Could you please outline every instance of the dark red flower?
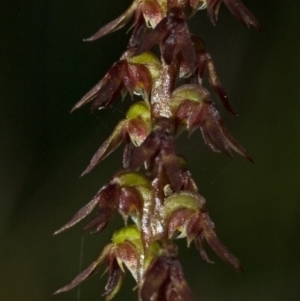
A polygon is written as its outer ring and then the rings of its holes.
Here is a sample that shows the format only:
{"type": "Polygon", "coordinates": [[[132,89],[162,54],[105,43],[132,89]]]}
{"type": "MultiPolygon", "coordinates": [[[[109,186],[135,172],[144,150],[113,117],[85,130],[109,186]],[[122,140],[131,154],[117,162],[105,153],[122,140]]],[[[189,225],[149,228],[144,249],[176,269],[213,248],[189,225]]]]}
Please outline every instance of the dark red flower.
{"type": "Polygon", "coordinates": [[[176,55],[181,52],[191,71],[194,69],[195,59],[195,51],[184,15],[183,10],[176,7],[172,7],[169,11],[168,15],[159,22],[155,28],[148,33],[143,37],[136,53],[136,54],[140,54],[150,49],[155,45],[161,43],[161,47],[162,53],[163,58],[167,64],[171,64],[171,62],[175,61],[176,55]]]}
{"type": "MultiPolygon", "coordinates": [[[[253,15],[243,4],[240,0],[199,0],[200,3],[203,3],[203,6],[207,6],[208,15],[212,23],[215,25],[217,20],[220,6],[223,1],[224,3],[230,11],[241,23],[247,27],[253,26],[257,29],[259,30],[260,28],[259,24],[255,17],[253,15]]],[[[192,0],[191,0],[192,6],[194,6],[196,1],[192,0]]]]}
{"type": "Polygon", "coordinates": [[[233,267],[238,271],[242,270],[241,264],[237,258],[230,253],[228,249],[224,246],[215,233],[215,227],[207,211],[205,199],[197,193],[189,191],[181,191],[181,192],[173,194],[166,199],[164,205],[164,213],[168,226],[168,238],[176,238],[179,232],[181,237],[186,237],[189,245],[193,239],[199,250],[201,257],[208,262],[212,262],[208,257],[203,247],[205,241],[207,242],[214,252],[219,255],[222,259],[233,267]]]}
{"type": "Polygon", "coordinates": [[[99,163],[105,158],[119,147],[122,142],[125,142],[126,147],[125,148],[123,157],[124,159],[124,168],[127,168],[128,162],[130,158],[131,154],[130,150],[133,146],[137,146],[141,145],[148,135],[151,129],[151,124],[149,106],[144,102],[136,102],[129,110],[126,115],[126,119],[121,120],[117,125],[112,133],[107,140],[105,140],[101,146],[94,155],[91,160],[88,166],[82,174],[82,176],[88,173],[99,163]]]}
{"type": "Polygon", "coordinates": [[[152,260],[145,273],[144,274],[144,280],[141,289],[141,300],[144,301],[158,300],[159,301],[173,301],[177,300],[186,301],[195,301],[193,294],[186,281],[184,275],[181,265],[179,261],[174,254],[164,254],[166,255],[159,256],[152,260]]]}
{"type": "Polygon", "coordinates": [[[210,84],[221,100],[224,106],[228,111],[237,116],[230,103],[226,93],[222,86],[221,82],[217,74],[215,66],[212,59],[211,55],[206,51],[204,43],[199,37],[192,36],[192,41],[194,45],[195,49],[196,57],[196,66],[194,71],[192,72],[183,58],[184,57],[180,58],[180,72],[179,77],[185,77],[189,74],[188,82],[193,83],[199,83],[202,87],[202,83],[205,72],[207,71],[208,75],[208,79],[210,84]]]}
{"type": "MultiPolygon", "coordinates": [[[[118,95],[124,89],[129,92],[131,96],[135,93],[141,94],[145,100],[148,100],[151,90],[152,84],[152,80],[150,72],[146,66],[142,64],[129,63],[130,50],[122,56],[121,60],[114,64],[109,70],[101,81],[94,87],[72,108],[71,112],[79,108],[88,102],[93,101],[92,106],[92,110],[97,109],[106,108],[110,106],[118,95]]],[[[123,98],[125,95],[123,92],[123,98]]]]}
{"type": "Polygon", "coordinates": [[[93,199],[76,213],[66,224],[54,233],[56,235],[72,227],[83,219],[92,212],[95,207],[98,206],[98,210],[94,218],[85,226],[85,230],[92,230],[92,233],[100,233],[107,225],[111,219],[115,210],[118,210],[126,223],[129,216],[139,225],[143,209],[143,204],[145,201],[143,192],[147,191],[151,191],[151,182],[136,172],[118,172],[112,179],[109,184],[100,189],[93,199]]]}
{"type": "Polygon", "coordinates": [[[128,167],[134,170],[138,169],[142,164],[148,161],[152,161],[157,159],[161,162],[162,166],[168,177],[171,185],[174,190],[178,191],[182,185],[180,177],[180,170],[178,166],[177,159],[175,151],[174,138],[174,129],[171,121],[166,118],[161,118],[156,120],[156,123],[152,131],[142,144],[134,149],[133,149],[130,162],[128,167]]]}
{"type": "Polygon", "coordinates": [[[107,296],[107,300],[111,300],[119,290],[125,273],[123,263],[137,281],[138,275],[138,255],[141,250],[140,238],[140,234],[138,230],[135,226],[131,226],[122,228],[115,232],[112,239],[112,243],[107,244],[96,260],[68,284],[55,292],[54,294],[56,294],[68,291],[74,288],[93,275],[98,271],[103,261],[106,260],[106,268],[105,272],[108,272],[108,279],[103,296],[107,296]]]}
{"type": "Polygon", "coordinates": [[[186,85],[182,85],[172,92],[173,106],[175,114],[179,121],[179,124],[185,124],[190,132],[194,131],[196,128],[200,127],[203,137],[205,142],[212,151],[217,152],[221,150],[232,158],[232,154],[231,150],[233,150],[250,161],[253,161],[246,151],[230,134],[225,126],[215,105],[210,99],[209,92],[199,85],[190,84],[186,85]]]}

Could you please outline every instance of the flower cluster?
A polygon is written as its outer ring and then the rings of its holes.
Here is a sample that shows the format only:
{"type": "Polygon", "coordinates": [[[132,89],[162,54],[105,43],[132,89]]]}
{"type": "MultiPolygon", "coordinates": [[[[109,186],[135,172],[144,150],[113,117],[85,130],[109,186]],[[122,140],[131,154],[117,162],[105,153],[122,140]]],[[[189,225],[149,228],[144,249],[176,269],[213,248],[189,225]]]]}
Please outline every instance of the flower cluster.
{"type": "Polygon", "coordinates": [[[214,224],[208,212],[206,201],[200,194],[193,178],[187,167],[186,159],[176,152],[175,139],[184,129],[191,133],[199,128],[205,143],[213,152],[223,152],[232,157],[232,150],[247,159],[253,161],[243,148],[231,135],[222,120],[216,104],[212,102],[209,91],[203,86],[203,78],[206,73],[210,84],[227,110],[236,115],[230,104],[216,71],[211,55],[207,52],[203,41],[190,33],[186,20],[200,9],[207,9],[208,17],[215,26],[217,20],[219,8],[222,2],[239,21],[247,27],[252,26],[259,29],[259,24],[249,10],[238,0],[134,0],[131,6],[119,17],[102,28],[86,41],[93,41],[121,28],[133,19],[131,36],[126,50],[95,87],[90,90],[74,107],[72,111],[90,102],[92,110],[110,107],[119,95],[123,98],[129,93],[132,99],[138,99],[130,107],[124,119],[118,123],[112,133],[95,154],[83,174],[87,174],[99,163],[123,143],[124,147],[122,169],[113,175],[108,184],[101,188],[92,200],[75,214],[69,222],[54,234],[61,233],[79,222],[92,212],[97,212],[84,228],[94,233],[100,233],[105,229],[115,212],[119,213],[124,221],[124,227],[114,232],[111,242],[106,245],[96,260],[70,283],[57,291],[58,293],[70,290],[95,273],[105,261],[108,278],[103,294],[108,301],[119,291],[125,272],[129,271],[137,283],[139,301],[161,300],[170,301],[191,301],[195,299],[185,279],[182,267],[177,257],[176,239],[186,238],[188,245],[193,241],[204,261],[211,262],[204,248],[205,242],[221,258],[238,271],[242,270],[239,260],[230,253],[217,236],[214,224]],[[156,44],[160,51],[160,58],[150,51],[156,44]]]}

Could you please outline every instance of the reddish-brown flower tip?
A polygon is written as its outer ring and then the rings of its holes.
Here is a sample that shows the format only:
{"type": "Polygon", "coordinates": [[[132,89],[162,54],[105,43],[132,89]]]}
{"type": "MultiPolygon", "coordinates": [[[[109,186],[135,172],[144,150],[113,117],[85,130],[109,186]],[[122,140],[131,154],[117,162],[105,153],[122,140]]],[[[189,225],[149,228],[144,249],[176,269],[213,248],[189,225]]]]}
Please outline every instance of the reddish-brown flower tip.
{"type": "Polygon", "coordinates": [[[139,15],[136,19],[134,23],[134,26],[133,31],[129,40],[127,48],[129,48],[127,49],[139,47],[138,46],[142,37],[145,33],[147,27],[144,19],[142,15],[139,15]]]}
{"type": "Polygon", "coordinates": [[[95,261],[82,272],[71,282],[54,293],[56,294],[68,291],[74,288],[80,284],[98,271],[103,261],[106,260],[106,268],[105,272],[108,272],[108,279],[105,288],[104,296],[106,296],[106,300],[111,300],[118,291],[119,291],[125,271],[124,266],[128,269],[137,281],[138,267],[138,254],[141,250],[140,231],[133,225],[126,227],[122,228],[115,232],[112,239],[112,243],[106,245],[102,252],[95,261]]]}
{"type": "Polygon", "coordinates": [[[205,142],[212,151],[217,152],[222,151],[231,157],[232,157],[231,149],[233,150],[250,161],[253,162],[251,158],[246,151],[229,133],[223,122],[219,113],[214,103],[210,99],[208,91],[199,85],[189,84],[187,85],[183,85],[174,90],[172,94],[172,106],[176,116],[179,120],[179,123],[185,124],[190,131],[194,130],[198,127],[200,127],[205,142]]]}
{"type": "Polygon", "coordinates": [[[215,25],[217,20],[218,16],[219,9],[222,2],[223,1],[232,14],[244,25],[248,27],[252,26],[259,30],[260,30],[260,26],[258,22],[251,12],[246,8],[240,0],[206,0],[208,15],[212,23],[215,25]]]}
{"type": "MultiPolygon", "coordinates": [[[[110,106],[119,94],[121,92],[123,99],[127,92],[128,91],[132,97],[134,93],[142,96],[144,100],[148,101],[152,86],[152,79],[151,74],[146,65],[149,64],[149,68],[154,68],[155,63],[154,57],[152,62],[145,62],[145,66],[143,63],[135,63],[131,56],[133,52],[131,49],[125,52],[120,60],[114,64],[96,86],[91,89],[87,94],[83,96],[81,100],[72,108],[71,113],[75,110],[92,101],[92,110],[106,108],[110,106]]],[[[148,54],[149,57],[152,56],[148,54]]]]}
{"type": "Polygon", "coordinates": [[[94,234],[102,232],[111,220],[113,213],[115,209],[118,205],[118,202],[120,194],[120,190],[118,186],[113,184],[110,184],[100,191],[99,195],[98,208],[98,212],[97,212],[95,217],[86,225],[84,229],[90,231],[94,234]]]}
{"type": "Polygon", "coordinates": [[[231,136],[224,124],[222,120],[218,111],[213,103],[204,106],[202,114],[203,122],[200,126],[201,131],[205,142],[212,151],[218,152],[218,148],[219,149],[231,157],[233,156],[231,150],[233,150],[240,155],[247,159],[251,162],[253,162],[252,158],[248,154],[244,148],[231,136]]]}
{"type": "Polygon", "coordinates": [[[238,259],[231,254],[228,249],[224,246],[215,233],[215,226],[208,214],[206,207],[206,201],[200,194],[189,191],[181,191],[178,193],[174,193],[165,199],[164,208],[164,216],[167,226],[168,239],[182,238],[186,236],[188,244],[189,245],[191,241],[194,241],[199,251],[202,258],[207,262],[212,263],[205,251],[203,246],[206,241],[214,252],[222,258],[226,262],[236,269],[237,271],[241,271],[242,269],[241,265],[238,259]]]}
{"type": "Polygon", "coordinates": [[[142,301],[160,300],[167,301],[179,300],[190,301],[195,301],[194,297],[185,279],[180,262],[176,258],[167,256],[161,256],[156,258],[151,262],[144,275],[144,281],[142,285],[141,292],[141,297],[142,301]]]}
{"type": "Polygon", "coordinates": [[[82,98],[72,109],[71,112],[79,108],[93,100],[92,109],[100,108],[103,103],[107,102],[105,106],[109,106],[115,99],[121,90],[123,86],[123,79],[126,67],[126,60],[120,60],[111,67],[102,80],[85,95],[82,98]]]}
{"type": "Polygon", "coordinates": [[[254,26],[257,30],[261,30],[260,25],[259,23],[251,12],[248,8],[244,6],[242,2],[238,0],[224,0],[224,2],[230,11],[241,23],[247,27],[254,26]]]}
{"type": "Polygon", "coordinates": [[[90,214],[95,207],[99,204],[99,212],[95,219],[94,219],[88,224],[87,228],[97,227],[98,233],[105,227],[109,220],[111,216],[111,212],[115,205],[115,203],[118,198],[118,187],[115,185],[107,185],[100,189],[100,190],[91,201],[77,212],[68,223],[54,233],[54,235],[58,234],[70,228],[78,223],[83,219],[89,214],[90,214]]]}
{"type": "Polygon", "coordinates": [[[81,175],[82,176],[86,175],[88,173],[98,164],[105,158],[110,154],[115,151],[122,142],[124,140],[126,132],[125,131],[124,126],[125,126],[127,122],[126,120],[121,120],[118,124],[109,138],[105,141],[104,142],[94,155],[91,160],[88,166],[81,175]]]}
{"type": "Polygon", "coordinates": [[[92,275],[98,271],[100,265],[110,251],[113,246],[113,244],[108,244],[104,249],[97,259],[89,266],[74,279],[67,285],[61,288],[54,293],[54,294],[58,294],[64,292],[66,292],[74,288],[80,284],[92,275]]]}
{"type": "Polygon", "coordinates": [[[82,208],[74,215],[70,221],[58,230],[54,232],[54,235],[56,235],[70,228],[79,222],[83,219],[95,208],[98,203],[99,200],[97,196],[93,198],[94,199],[82,208]]]}
{"type": "MultiPolygon", "coordinates": [[[[91,159],[90,163],[81,176],[83,176],[88,173],[98,164],[105,158],[110,154],[116,150],[123,141],[125,141],[126,145],[132,145],[137,146],[141,145],[148,135],[151,129],[150,112],[149,106],[143,102],[137,102],[132,105],[128,111],[125,119],[120,121],[108,139],[104,141],[104,142],[91,159]]],[[[125,147],[124,158],[126,160],[125,156],[131,155],[125,147]]]]}
{"type": "Polygon", "coordinates": [[[168,16],[162,19],[157,26],[143,37],[137,51],[137,54],[143,53],[144,51],[148,50],[157,44],[161,43],[162,47],[162,54],[163,58],[167,64],[171,64],[175,60],[177,53],[181,52],[188,65],[191,71],[194,69],[195,59],[195,52],[189,31],[186,23],[184,19],[184,15],[182,10],[177,7],[174,7],[169,10],[168,16]]]}
{"type": "Polygon", "coordinates": [[[125,26],[132,16],[137,6],[137,1],[133,1],[132,5],[119,17],[106,25],[99,30],[93,35],[89,38],[83,40],[86,41],[93,41],[98,39],[104,36],[120,29],[124,26],[125,26]]]}
{"type": "Polygon", "coordinates": [[[106,259],[107,260],[108,278],[104,293],[103,292],[102,296],[106,296],[106,301],[111,300],[116,294],[119,290],[121,286],[124,275],[119,265],[114,252],[110,251],[106,259]]]}
{"type": "Polygon", "coordinates": [[[232,254],[230,252],[223,244],[219,239],[216,234],[215,232],[215,228],[214,224],[209,216],[207,212],[203,211],[202,214],[201,218],[201,222],[203,229],[203,235],[198,236],[198,241],[197,239],[196,244],[201,254],[201,251],[204,239],[206,240],[209,245],[217,255],[234,268],[237,272],[241,272],[243,270],[240,261],[232,254]]]}
{"type": "Polygon", "coordinates": [[[202,87],[202,83],[205,72],[207,71],[208,75],[208,79],[212,87],[217,94],[221,100],[224,106],[228,111],[237,116],[236,112],[233,109],[230,103],[226,93],[217,74],[213,61],[210,54],[206,52],[205,46],[203,41],[199,37],[191,36],[193,42],[196,54],[196,65],[194,72],[191,71],[188,66],[186,61],[181,57],[179,57],[180,65],[180,70],[179,77],[185,77],[190,74],[188,81],[192,83],[198,82],[202,87]]]}

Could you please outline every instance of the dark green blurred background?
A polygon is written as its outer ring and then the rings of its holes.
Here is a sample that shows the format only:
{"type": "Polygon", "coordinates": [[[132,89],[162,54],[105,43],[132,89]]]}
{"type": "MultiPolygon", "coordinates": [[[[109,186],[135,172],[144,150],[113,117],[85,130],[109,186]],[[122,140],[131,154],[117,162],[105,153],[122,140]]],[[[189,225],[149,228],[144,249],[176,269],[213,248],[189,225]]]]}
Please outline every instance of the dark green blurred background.
{"type": "MultiPolygon", "coordinates": [[[[90,174],[83,178],[78,179],[95,151],[124,113],[131,101],[127,98],[123,105],[119,99],[112,109],[91,114],[87,106],[70,116],[69,111],[78,99],[99,80],[123,51],[128,37],[124,29],[93,43],[83,43],[81,39],[87,37],[124,10],[131,1],[77,0],[46,1],[34,0],[0,1],[1,36],[0,77],[1,120],[0,129],[1,195],[0,208],[0,298],[4,301],[45,300],[64,301],[105,300],[101,296],[105,283],[105,277],[96,276],[76,290],[57,296],[51,296],[54,291],[68,282],[97,256],[102,246],[109,241],[112,231],[121,222],[118,216],[100,236],[91,236],[82,231],[82,224],[55,238],[51,234],[68,220],[78,208],[84,205],[120,166],[121,153],[117,152],[108,158],[90,174]]],[[[210,213],[216,224],[219,237],[243,263],[245,272],[237,274],[208,250],[215,264],[209,265],[202,261],[193,246],[187,251],[185,241],[180,242],[180,254],[186,275],[199,301],[231,300],[300,300],[300,136],[299,23],[300,9],[299,1],[245,1],[260,21],[263,29],[261,33],[241,27],[223,5],[216,28],[208,22],[205,11],[199,12],[190,22],[192,30],[204,39],[233,105],[241,117],[234,118],[219,106],[225,121],[231,132],[248,150],[256,163],[251,164],[236,156],[232,161],[223,155],[211,153],[204,145],[199,131],[187,140],[186,134],[179,138],[178,149],[188,157],[190,169],[208,203],[210,213]]],[[[126,285],[115,300],[136,300],[136,292],[132,292],[133,281],[127,276],[126,285]]]]}

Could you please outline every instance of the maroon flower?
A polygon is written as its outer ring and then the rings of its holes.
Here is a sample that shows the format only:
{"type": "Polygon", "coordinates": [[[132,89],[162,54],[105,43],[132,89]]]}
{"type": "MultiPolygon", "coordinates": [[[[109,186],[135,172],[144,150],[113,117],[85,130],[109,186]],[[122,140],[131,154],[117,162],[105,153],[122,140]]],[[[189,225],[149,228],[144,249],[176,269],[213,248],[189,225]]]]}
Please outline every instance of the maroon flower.
{"type": "Polygon", "coordinates": [[[191,71],[183,57],[180,58],[180,72],[179,76],[182,77],[191,76],[186,80],[190,83],[199,83],[202,87],[202,83],[205,72],[207,71],[208,77],[209,82],[221,100],[224,106],[228,111],[237,116],[232,107],[229,101],[225,91],[222,86],[221,82],[217,74],[215,66],[212,59],[211,55],[206,51],[204,42],[198,37],[193,36],[191,37],[195,48],[196,58],[196,66],[194,72],[191,71]]]}
{"type": "Polygon", "coordinates": [[[108,272],[108,278],[105,290],[102,296],[107,296],[107,300],[111,300],[120,289],[125,272],[123,265],[123,263],[137,281],[138,273],[137,269],[138,265],[138,254],[140,246],[139,243],[139,231],[133,226],[130,227],[122,228],[118,231],[116,231],[112,239],[112,243],[107,244],[96,260],[68,284],[55,292],[56,294],[68,291],[74,288],[93,275],[98,271],[103,261],[106,260],[106,268],[105,272],[108,272]],[[131,234],[127,241],[125,238],[126,234],[131,234]],[[132,237],[132,235],[136,235],[138,237],[132,237]]]}
{"type": "Polygon", "coordinates": [[[76,213],[71,219],[71,220],[53,234],[58,234],[72,227],[83,219],[92,212],[95,207],[98,206],[98,211],[92,220],[85,226],[85,230],[92,230],[91,233],[99,233],[103,231],[110,221],[115,210],[118,210],[127,225],[129,215],[138,225],[140,222],[144,200],[143,191],[147,190],[151,191],[151,184],[147,179],[137,173],[123,172],[118,172],[112,179],[109,184],[100,189],[93,199],[76,213]]]}
{"type": "Polygon", "coordinates": [[[193,240],[203,260],[211,262],[203,245],[208,244],[215,253],[238,271],[242,270],[240,262],[223,244],[217,236],[215,226],[208,213],[205,199],[201,196],[183,157],[177,154],[175,146],[175,137],[185,128],[191,133],[196,129],[200,129],[205,142],[212,151],[218,152],[222,151],[232,157],[232,150],[252,161],[244,148],[229,134],[209,93],[203,86],[203,77],[207,73],[210,84],[227,110],[236,115],[230,104],[218,76],[212,59],[201,39],[190,34],[186,20],[199,10],[207,8],[209,18],[215,25],[221,3],[224,2],[233,15],[245,26],[253,26],[259,29],[259,24],[249,10],[238,0],[133,0],[132,4],[122,15],[103,27],[85,41],[93,41],[122,28],[134,17],[132,25],[133,31],[126,50],[121,57],[108,71],[98,84],[93,88],[73,107],[72,111],[91,101],[92,110],[110,107],[119,94],[124,98],[127,94],[141,96],[142,100],[134,103],[113,131],[96,152],[82,175],[88,173],[100,162],[124,143],[123,169],[114,175],[106,186],[101,188],[91,201],[78,211],[64,226],[53,234],[58,234],[77,224],[95,209],[95,214],[84,228],[92,233],[99,233],[103,231],[116,211],[122,216],[125,226],[114,232],[110,243],[106,246],[96,260],[67,285],[59,289],[56,293],[65,292],[75,287],[97,272],[104,261],[108,278],[103,295],[109,301],[119,291],[126,269],[130,272],[137,284],[138,296],[139,301],[196,301],[185,279],[177,254],[176,239],[186,238],[189,246],[193,240]],[[160,59],[148,50],[157,44],[160,51],[160,59]],[[176,88],[177,81],[184,79],[186,84],[176,88]],[[136,171],[144,165],[144,175],[136,171]]]}
{"type": "Polygon", "coordinates": [[[152,83],[151,73],[145,65],[141,64],[137,64],[130,62],[130,58],[133,54],[133,50],[129,50],[122,55],[121,60],[114,64],[105,75],[103,79],[85,95],[82,98],[72,109],[71,112],[72,112],[87,103],[93,101],[92,106],[92,110],[97,109],[106,108],[110,106],[118,95],[123,90],[122,96],[125,97],[127,90],[132,97],[133,93],[141,94],[145,100],[148,100],[151,91],[152,83]]]}
{"type": "Polygon", "coordinates": [[[144,280],[141,289],[141,300],[144,301],[158,300],[161,301],[173,301],[177,300],[188,301],[194,301],[195,299],[185,279],[180,262],[178,260],[174,254],[166,254],[156,258],[151,262],[146,271],[144,275],[144,280]]]}
{"type": "MultiPolygon", "coordinates": [[[[258,22],[251,12],[246,8],[240,0],[199,0],[199,2],[206,6],[208,11],[208,15],[212,23],[215,25],[217,20],[220,6],[223,1],[227,7],[230,11],[241,23],[247,27],[254,26],[257,30],[258,28],[259,31],[260,27],[258,22]]],[[[190,0],[191,4],[191,6],[195,8],[196,2],[195,0],[190,0]]]]}
{"type": "Polygon", "coordinates": [[[131,150],[133,146],[137,146],[141,145],[148,135],[151,129],[150,113],[148,105],[144,102],[136,102],[129,110],[127,113],[126,119],[121,120],[117,125],[112,133],[107,140],[104,141],[104,142],[97,151],[92,158],[88,166],[82,174],[82,176],[88,173],[99,163],[105,158],[119,147],[122,142],[125,142],[125,147],[123,157],[123,162],[124,168],[128,168],[128,163],[132,154],[131,150]]]}
{"type": "Polygon", "coordinates": [[[173,91],[172,97],[173,101],[173,106],[176,117],[179,121],[177,123],[177,127],[183,124],[185,124],[190,132],[194,131],[196,128],[200,127],[204,140],[210,149],[214,152],[222,151],[231,157],[233,156],[231,150],[233,150],[250,161],[253,161],[246,151],[230,134],[225,126],[215,105],[210,99],[209,92],[199,85],[189,84],[187,85],[183,85],[173,91]]]}
{"type": "Polygon", "coordinates": [[[143,37],[136,53],[136,54],[140,54],[150,49],[155,45],[161,43],[161,47],[162,53],[163,58],[167,64],[171,64],[171,62],[175,61],[176,55],[181,52],[191,71],[194,69],[195,59],[195,52],[183,11],[177,7],[172,7],[169,11],[168,15],[160,21],[155,28],[148,33],[143,37]]]}
{"type": "Polygon", "coordinates": [[[175,154],[174,135],[174,129],[171,121],[166,118],[161,118],[157,120],[155,127],[145,140],[140,146],[133,149],[130,162],[128,167],[134,170],[138,169],[144,162],[150,162],[156,160],[160,161],[162,165],[161,166],[168,176],[171,185],[174,190],[178,191],[182,185],[180,177],[180,170],[178,166],[176,152],[175,154]]]}
{"type": "Polygon", "coordinates": [[[215,233],[215,227],[206,209],[206,202],[204,198],[198,194],[190,191],[181,191],[181,192],[172,194],[172,195],[165,199],[164,209],[165,219],[167,220],[168,228],[168,238],[174,238],[180,233],[179,237],[186,237],[189,245],[193,239],[199,251],[201,256],[206,262],[213,263],[208,257],[203,247],[204,243],[206,241],[216,254],[217,254],[226,262],[238,271],[242,270],[241,264],[237,258],[230,253],[228,249],[224,246],[215,233]]]}

